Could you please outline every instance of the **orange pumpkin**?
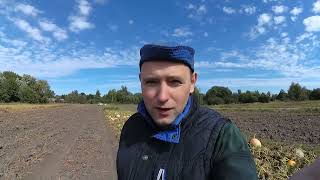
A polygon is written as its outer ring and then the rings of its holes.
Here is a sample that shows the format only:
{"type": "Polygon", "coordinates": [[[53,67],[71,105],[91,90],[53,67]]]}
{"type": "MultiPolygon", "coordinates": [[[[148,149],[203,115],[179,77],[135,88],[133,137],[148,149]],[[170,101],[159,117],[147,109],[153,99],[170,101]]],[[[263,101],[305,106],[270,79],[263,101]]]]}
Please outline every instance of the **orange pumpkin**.
{"type": "Polygon", "coordinates": [[[260,148],[262,145],[260,141],[261,140],[259,140],[256,138],[252,138],[250,141],[250,143],[253,147],[258,148],[260,148]]]}

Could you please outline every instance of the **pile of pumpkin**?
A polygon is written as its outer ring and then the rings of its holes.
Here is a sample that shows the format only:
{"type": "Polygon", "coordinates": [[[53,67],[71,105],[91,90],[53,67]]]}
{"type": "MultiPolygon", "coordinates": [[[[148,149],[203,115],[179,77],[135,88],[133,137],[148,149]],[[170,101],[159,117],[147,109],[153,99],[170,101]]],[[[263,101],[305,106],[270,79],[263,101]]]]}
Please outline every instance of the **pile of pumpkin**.
{"type": "Polygon", "coordinates": [[[253,155],[257,168],[259,179],[287,179],[295,172],[311,163],[316,159],[316,155],[311,151],[307,151],[300,147],[294,147],[290,145],[285,145],[277,143],[268,143],[263,146],[260,140],[254,137],[249,142],[251,151],[253,155]]]}
{"type": "Polygon", "coordinates": [[[123,126],[126,121],[133,113],[129,111],[125,111],[109,110],[105,110],[105,115],[107,122],[114,131],[115,134],[118,139],[120,136],[121,130],[123,126]]]}

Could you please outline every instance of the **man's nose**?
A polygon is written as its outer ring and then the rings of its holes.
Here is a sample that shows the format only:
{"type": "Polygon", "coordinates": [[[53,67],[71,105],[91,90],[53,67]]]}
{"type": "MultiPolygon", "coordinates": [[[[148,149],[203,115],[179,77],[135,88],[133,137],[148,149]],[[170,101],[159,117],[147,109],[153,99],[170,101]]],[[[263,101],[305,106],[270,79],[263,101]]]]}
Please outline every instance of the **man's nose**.
{"type": "Polygon", "coordinates": [[[165,83],[161,83],[159,87],[158,94],[157,98],[160,103],[163,103],[169,100],[169,94],[168,87],[165,83]]]}

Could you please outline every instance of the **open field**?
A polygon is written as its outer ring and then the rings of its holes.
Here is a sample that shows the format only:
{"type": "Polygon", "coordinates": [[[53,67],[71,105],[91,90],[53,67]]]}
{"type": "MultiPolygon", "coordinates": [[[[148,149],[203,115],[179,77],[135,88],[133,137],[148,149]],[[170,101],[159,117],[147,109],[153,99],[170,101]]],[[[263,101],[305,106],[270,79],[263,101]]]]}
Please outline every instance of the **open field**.
{"type": "MultiPolygon", "coordinates": [[[[0,179],[33,179],[40,177],[75,179],[90,177],[94,179],[102,179],[106,177],[110,179],[116,179],[116,174],[114,161],[116,156],[116,150],[117,142],[112,133],[118,137],[124,122],[136,111],[136,105],[110,105],[104,106],[104,115],[101,106],[91,105],[72,105],[68,104],[36,105],[11,104],[7,105],[1,104],[2,110],[12,106],[11,110],[0,111],[0,179]],[[113,132],[109,131],[108,127],[112,127],[113,132]]],[[[244,133],[248,140],[254,136],[262,141],[262,148],[256,149],[251,147],[257,166],[260,179],[285,179],[294,172],[312,162],[320,155],[320,111],[302,111],[309,107],[317,108],[319,101],[310,102],[288,103],[260,104],[232,105],[225,105],[212,107],[227,117],[231,118],[244,133]],[[296,158],[295,149],[301,149],[304,154],[304,158],[296,158]],[[286,164],[290,159],[295,160],[298,165],[290,167],[286,164]]]]}
{"type": "MultiPolygon", "coordinates": [[[[240,104],[213,106],[209,107],[218,111],[228,118],[235,122],[244,134],[248,141],[254,136],[262,141],[262,148],[256,148],[250,147],[256,162],[259,176],[260,179],[286,179],[295,172],[300,169],[313,162],[316,158],[320,156],[320,112],[316,109],[320,107],[320,101],[308,101],[306,102],[280,102],[264,104],[260,103],[256,104],[240,104]],[[295,151],[298,149],[304,153],[304,158],[298,158],[295,151]],[[293,167],[287,165],[289,160],[294,160],[297,164],[293,167]]],[[[130,115],[136,111],[136,105],[108,105],[105,109],[105,114],[109,124],[113,127],[115,134],[119,138],[120,132],[123,125],[130,115]]]]}
{"type": "Polygon", "coordinates": [[[101,108],[95,105],[74,105],[66,104],[66,105],[53,108],[41,108],[44,107],[53,107],[51,106],[35,106],[26,106],[18,105],[19,111],[4,111],[0,112],[0,179],[86,179],[116,179],[115,159],[117,146],[117,141],[113,134],[106,125],[103,113],[101,108]],[[36,107],[36,109],[30,110],[24,109],[20,107],[36,107]]]}
{"type": "Polygon", "coordinates": [[[5,103],[0,103],[0,112],[7,112],[22,111],[38,109],[51,108],[64,106],[66,104],[33,104],[15,103],[9,103],[3,104],[5,103]]]}
{"type": "Polygon", "coordinates": [[[221,105],[209,106],[209,107],[217,110],[238,111],[276,111],[305,112],[320,112],[320,101],[313,101],[289,102],[275,101],[277,102],[263,103],[258,103],[238,104],[227,104],[221,105]]]}

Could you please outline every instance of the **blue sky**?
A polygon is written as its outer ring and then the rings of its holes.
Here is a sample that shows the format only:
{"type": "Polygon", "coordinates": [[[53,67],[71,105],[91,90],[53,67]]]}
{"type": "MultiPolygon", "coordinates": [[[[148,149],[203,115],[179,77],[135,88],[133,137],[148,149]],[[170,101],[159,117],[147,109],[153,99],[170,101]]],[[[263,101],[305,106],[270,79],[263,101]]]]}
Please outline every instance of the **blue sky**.
{"type": "Polygon", "coordinates": [[[123,84],[132,92],[140,92],[140,86],[138,76],[139,49],[146,43],[163,42],[173,42],[192,46],[196,50],[195,61],[195,68],[199,75],[197,85],[203,93],[214,85],[227,86],[234,91],[238,89],[278,92],[282,89],[287,89],[291,82],[297,82],[310,89],[320,87],[320,1],[312,0],[305,1],[279,0],[234,1],[228,0],[206,0],[194,1],[176,0],[153,1],[143,0],[139,1],[107,0],[66,0],[45,1],[27,0],[23,1],[5,0],[0,0],[0,71],[13,71],[19,74],[30,74],[39,79],[47,80],[56,94],[68,93],[76,89],[81,92],[94,93],[98,89],[104,94],[111,89],[119,89],[123,84]]]}

